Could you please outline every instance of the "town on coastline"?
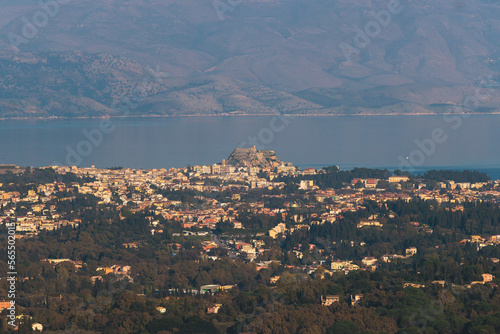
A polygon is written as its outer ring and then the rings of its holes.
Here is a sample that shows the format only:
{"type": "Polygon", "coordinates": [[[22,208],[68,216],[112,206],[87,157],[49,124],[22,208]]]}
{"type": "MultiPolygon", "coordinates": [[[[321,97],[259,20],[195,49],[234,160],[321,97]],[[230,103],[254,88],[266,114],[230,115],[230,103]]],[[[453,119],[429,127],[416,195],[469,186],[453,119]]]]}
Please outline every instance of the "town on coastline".
{"type": "MultiPolygon", "coordinates": [[[[500,183],[476,172],[433,171],[419,177],[405,172],[356,168],[351,171],[341,171],[335,166],[319,169],[301,169],[278,159],[274,151],[252,148],[236,148],[226,161],[208,166],[189,166],[182,168],[139,170],[120,167],[102,169],[97,167],[53,166],[34,169],[10,165],[0,166],[0,224],[16,223],[16,240],[38,239],[65,230],[79,231],[91,222],[89,214],[98,208],[115,211],[117,220],[126,222],[136,215],[141,215],[140,233],[150,239],[123,236],[120,246],[124,249],[137,251],[156,240],[166,240],[170,254],[176,255],[190,248],[199,250],[199,261],[217,261],[226,259],[254,265],[256,271],[273,271],[266,283],[274,287],[286,273],[302,273],[319,279],[359,271],[374,272],[392,263],[403,263],[420,254],[421,243],[412,244],[410,239],[396,247],[368,247],[376,241],[363,238],[371,233],[380,234],[402,229],[420,238],[442,233],[444,227],[424,221],[418,214],[404,216],[400,207],[431,203],[425,210],[438,206],[446,213],[458,215],[468,210],[472,203],[482,203],[498,207],[500,200],[500,183]],[[347,220],[350,232],[338,230],[347,220]],[[276,265],[283,267],[279,272],[272,270],[276,265]],[[332,238],[325,242],[328,232],[332,238]]],[[[88,279],[94,284],[109,275],[128,282],[136,282],[139,276],[132,263],[116,259],[94,265],[88,279]]],[[[427,284],[471,286],[476,284],[496,286],[495,275],[489,272],[482,272],[469,281],[454,281],[446,276],[433,275],[424,279],[402,281],[403,287],[424,288],[427,284]]],[[[478,250],[500,244],[500,236],[487,229],[477,229],[465,222],[462,237],[454,241],[458,247],[472,245],[478,250]]],[[[212,295],[238,287],[238,282],[200,281],[199,285],[170,285],[165,293],[169,296],[179,294],[197,295],[208,292],[212,295]]],[[[39,258],[39,262],[56,268],[66,263],[76,272],[89,269],[84,258],[59,251],[60,256],[39,258]]],[[[324,293],[317,303],[329,306],[342,300],[342,294],[324,293]]],[[[207,314],[217,314],[224,304],[219,302],[205,305],[207,314]]],[[[364,293],[354,293],[349,297],[352,305],[360,303],[364,293]]],[[[167,309],[159,302],[156,310],[163,314],[167,309]]],[[[500,261],[492,256],[489,260],[494,266],[500,261]]],[[[1,311],[7,308],[6,301],[0,304],[1,311]]],[[[22,280],[35,279],[27,275],[22,280]]],[[[436,244],[437,249],[446,245],[436,244]]]]}

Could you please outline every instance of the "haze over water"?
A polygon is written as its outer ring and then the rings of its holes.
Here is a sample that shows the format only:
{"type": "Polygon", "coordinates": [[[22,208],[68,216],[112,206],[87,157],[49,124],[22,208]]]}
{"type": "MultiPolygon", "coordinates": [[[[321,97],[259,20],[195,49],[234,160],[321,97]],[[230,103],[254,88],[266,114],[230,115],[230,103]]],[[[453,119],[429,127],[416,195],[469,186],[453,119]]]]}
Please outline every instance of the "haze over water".
{"type": "MultiPolygon", "coordinates": [[[[441,128],[447,138],[443,144],[436,144],[434,154],[426,155],[422,166],[414,166],[417,170],[435,166],[445,168],[500,169],[500,133],[498,129],[500,115],[477,115],[463,120],[462,125],[456,130],[440,116],[389,116],[349,117],[299,117],[289,120],[289,124],[283,127],[279,119],[271,126],[272,117],[182,117],[160,118],[115,118],[109,120],[115,129],[110,133],[103,135],[100,145],[92,145],[91,153],[86,156],[81,155],[80,167],[90,166],[93,162],[98,167],[166,168],[213,164],[227,158],[230,153],[250,136],[257,137],[263,129],[275,128],[271,142],[257,147],[275,150],[279,159],[304,167],[313,166],[339,165],[344,168],[357,167],[399,167],[398,156],[406,157],[419,148],[414,141],[430,139],[433,129],[441,128]]],[[[32,121],[8,120],[0,122],[0,163],[12,163],[23,166],[45,166],[57,163],[64,165],[77,160],[68,159],[68,147],[76,151],[79,144],[87,139],[83,132],[99,129],[100,119],[72,119],[66,120],[32,121]]],[[[269,136],[270,130],[264,130],[269,136]]]]}

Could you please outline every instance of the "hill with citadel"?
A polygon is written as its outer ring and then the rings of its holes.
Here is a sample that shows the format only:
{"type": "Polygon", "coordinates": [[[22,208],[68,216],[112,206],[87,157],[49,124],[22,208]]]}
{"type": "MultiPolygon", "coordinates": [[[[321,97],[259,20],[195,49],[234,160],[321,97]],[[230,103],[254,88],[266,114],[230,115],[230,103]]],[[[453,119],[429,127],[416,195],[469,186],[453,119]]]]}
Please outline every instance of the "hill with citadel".
{"type": "Polygon", "coordinates": [[[271,150],[258,150],[254,147],[250,148],[236,148],[231,154],[225,163],[232,166],[237,167],[249,167],[272,168],[276,167],[286,164],[277,158],[275,152],[271,150]]]}

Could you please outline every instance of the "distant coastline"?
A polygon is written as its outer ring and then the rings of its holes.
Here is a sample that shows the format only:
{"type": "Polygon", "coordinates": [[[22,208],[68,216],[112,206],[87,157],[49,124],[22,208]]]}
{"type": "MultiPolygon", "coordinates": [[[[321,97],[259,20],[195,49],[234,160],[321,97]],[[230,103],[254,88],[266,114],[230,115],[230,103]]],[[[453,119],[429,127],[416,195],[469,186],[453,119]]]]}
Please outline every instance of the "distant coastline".
{"type": "MultiPolygon", "coordinates": [[[[73,117],[67,116],[26,117],[0,117],[0,121],[13,120],[57,120],[96,119],[123,118],[164,118],[187,117],[259,117],[274,116],[277,114],[269,113],[220,113],[218,114],[186,114],[164,115],[116,115],[88,116],[77,116],[73,117]]],[[[440,116],[450,114],[448,113],[370,113],[348,114],[336,114],[328,113],[324,114],[314,113],[309,113],[307,114],[282,114],[282,116],[293,117],[361,117],[365,116],[369,117],[378,116],[440,116]]],[[[472,116],[477,115],[500,115],[500,111],[495,112],[483,113],[476,112],[472,113],[452,113],[455,115],[468,115],[472,116]]]]}

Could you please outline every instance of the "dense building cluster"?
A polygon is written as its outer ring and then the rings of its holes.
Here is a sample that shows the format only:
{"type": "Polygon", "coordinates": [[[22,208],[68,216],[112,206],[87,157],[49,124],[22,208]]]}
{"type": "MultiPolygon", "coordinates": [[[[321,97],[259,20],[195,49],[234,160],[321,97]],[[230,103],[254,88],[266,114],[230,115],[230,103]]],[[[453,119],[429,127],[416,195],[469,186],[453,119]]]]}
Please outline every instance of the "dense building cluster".
{"type": "MultiPolygon", "coordinates": [[[[227,161],[209,166],[190,166],[183,168],[140,170],[119,167],[106,169],[54,166],[0,175],[0,224],[15,222],[21,253],[33,255],[24,264],[29,270],[21,275],[23,287],[32,284],[22,295],[21,304],[25,321],[33,315],[38,325],[57,326],[52,321],[44,322],[38,309],[53,303],[63,303],[65,293],[81,294],[110,282],[120,282],[122,288],[117,295],[130,291],[154,305],[150,326],[171,315],[170,306],[181,298],[199,298],[207,292],[211,296],[201,304],[206,315],[218,315],[238,327],[229,314],[247,312],[237,301],[239,292],[252,292],[259,284],[310,304],[334,308],[348,306],[360,310],[373,304],[373,283],[363,286],[353,282],[371,274],[370,282],[377,282],[376,274],[390,280],[397,289],[432,289],[436,285],[444,289],[474,289],[478,285],[497,290],[500,252],[500,183],[474,173],[452,173],[430,172],[425,175],[411,175],[396,171],[361,169],[342,171],[335,167],[301,169],[278,160],[270,150],[256,157],[248,157],[248,151],[234,153],[227,161]],[[40,279],[48,281],[62,274],[73,282],[61,291],[55,285],[46,291],[46,297],[37,300],[40,279]],[[295,289],[311,289],[307,298],[295,289]],[[308,285],[311,280],[323,282],[313,288],[308,285]],[[238,270],[248,271],[246,277],[239,276],[238,270]],[[189,268],[199,268],[197,274],[189,268]]],[[[388,328],[405,327],[403,320],[392,321],[388,328]]],[[[190,322],[185,319],[184,323],[165,328],[184,328],[190,322]]],[[[387,283],[378,281],[378,290],[387,283]]],[[[119,325],[108,322],[102,327],[119,325]]]]}

